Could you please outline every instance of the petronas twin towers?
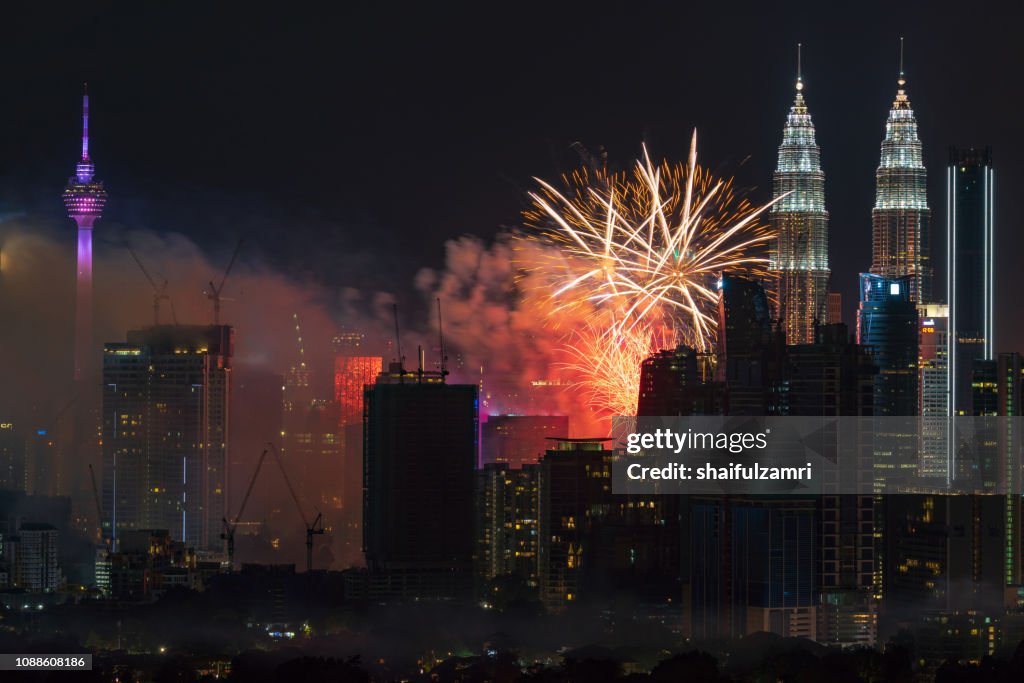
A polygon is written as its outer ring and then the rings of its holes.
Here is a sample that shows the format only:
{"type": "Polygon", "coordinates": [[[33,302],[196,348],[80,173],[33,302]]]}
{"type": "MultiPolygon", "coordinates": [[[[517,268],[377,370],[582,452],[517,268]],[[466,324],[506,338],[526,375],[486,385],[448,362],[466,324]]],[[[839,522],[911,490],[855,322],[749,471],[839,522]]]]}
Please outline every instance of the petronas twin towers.
{"type": "MultiPolygon", "coordinates": [[[[780,198],[771,208],[770,221],[777,235],[771,249],[771,269],[777,280],[779,315],[789,345],[814,342],[814,325],[827,321],[830,272],[828,257],[828,216],[824,198],[824,180],[814,126],[803,96],[803,81],[798,69],[795,98],[786,120],[774,175],[773,197],[780,198]]],[[[906,82],[901,68],[897,94],[889,114],[876,177],[876,202],[872,214],[872,273],[891,278],[910,276],[911,297],[918,302],[930,302],[931,269],[929,259],[929,229],[930,217],[925,188],[926,175],[916,121],[905,91],[906,82]]]]}

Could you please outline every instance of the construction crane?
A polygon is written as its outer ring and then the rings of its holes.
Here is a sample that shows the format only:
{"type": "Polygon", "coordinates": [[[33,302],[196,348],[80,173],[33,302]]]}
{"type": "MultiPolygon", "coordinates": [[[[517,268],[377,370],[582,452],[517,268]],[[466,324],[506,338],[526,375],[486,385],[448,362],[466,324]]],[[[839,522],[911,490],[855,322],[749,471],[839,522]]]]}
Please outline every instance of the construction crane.
{"type": "Polygon", "coordinates": [[[230,260],[221,278],[219,285],[214,285],[212,279],[208,284],[209,290],[205,292],[207,298],[213,302],[213,317],[215,326],[220,324],[220,311],[222,298],[221,295],[226,282],[236,260],[245,238],[241,238],[238,242],[230,260]]]}
{"type": "Polygon", "coordinates": [[[301,504],[286,472],[282,458],[273,443],[268,443],[268,447],[272,450],[286,484],[288,490],[294,502],[305,527],[306,537],[306,559],[307,573],[312,572],[313,556],[313,535],[321,535],[325,533],[322,522],[322,515],[318,510],[315,518],[311,525],[306,516],[301,504]]]}
{"type": "Polygon", "coordinates": [[[102,521],[103,517],[101,504],[95,477],[93,465],[89,462],[88,467],[95,506],[97,514],[97,521],[98,525],[97,529],[98,533],[98,538],[102,540],[102,521]]]}
{"type": "Polygon", "coordinates": [[[159,287],[153,278],[144,266],[140,259],[133,249],[129,245],[128,250],[151,286],[153,291],[154,326],[160,325],[160,305],[161,300],[167,300],[170,306],[174,324],[177,325],[176,313],[174,309],[173,303],[167,293],[168,282],[165,278],[159,287]]]}
{"type": "Polygon", "coordinates": [[[233,522],[229,522],[226,518],[222,518],[223,531],[219,537],[227,542],[228,564],[229,570],[233,570],[234,566],[235,540],[235,532],[240,519],[243,514],[268,451],[264,449],[259,458],[238,512],[235,517],[233,522]]]}

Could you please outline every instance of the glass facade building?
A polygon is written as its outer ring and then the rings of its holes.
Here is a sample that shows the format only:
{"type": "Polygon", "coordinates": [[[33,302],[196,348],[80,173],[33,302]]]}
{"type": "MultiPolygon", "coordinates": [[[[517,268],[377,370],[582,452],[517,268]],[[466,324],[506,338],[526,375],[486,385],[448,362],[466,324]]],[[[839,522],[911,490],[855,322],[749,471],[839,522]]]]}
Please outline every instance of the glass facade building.
{"type": "Polygon", "coordinates": [[[991,148],[960,150],[952,148],[947,169],[947,298],[950,307],[951,349],[950,371],[953,389],[952,410],[954,415],[970,415],[974,413],[971,404],[971,372],[975,359],[993,359],[994,237],[994,179],[991,148]]]}

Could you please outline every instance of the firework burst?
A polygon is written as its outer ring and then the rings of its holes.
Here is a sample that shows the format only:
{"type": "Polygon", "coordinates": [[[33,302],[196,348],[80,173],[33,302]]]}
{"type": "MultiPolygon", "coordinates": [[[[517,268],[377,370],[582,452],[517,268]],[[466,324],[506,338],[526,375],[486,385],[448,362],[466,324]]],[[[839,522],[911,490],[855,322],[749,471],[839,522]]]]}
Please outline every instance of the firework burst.
{"type": "Polygon", "coordinates": [[[641,323],[627,328],[619,327],[603,328],[593,324],[588,324],[568,334],[564,351],[569,359],[561,366],[579,379],[574,386],[585,395],[593,409],[602,414],[627,416],[636,414],[642,362],[654,351],[675,346],[676,338],[673,330],[660,326],[654,327],[641,323]]]}
{"type": "Polygon", "coordinates": [[[626,333],[638,324],[664,325],[677,330],[682,340],[703,352],[711,348],[716,327],[717,281],[724,270],[752,277],[767,277],[765,248],[772,235],[759,219],[770,204],[758,207],[737,196],[731,180],[718,180],[696,164],[696,136],[694,132],[687,164],[652,163],[645,147],[631,174],[584,168],[564,178],[564,191],[538,178],[540,189],[530,194],[534,205],[525,215],[534,235],[557,247],[543,266],[555,311],[591,306],[609,316],[616,331],[626,333]]]}
{"type": "Polygon", "coordinates": [[[529,231],[522,237],[533,249],[522,249],[537,257],[520,264],[531,273],[535,291],[526,293],[545,308],[547,321],[554,327],[568,327],[563,348],[569,359],[563,366],[579,379],[574,382],[598,411],[615,415],[635,415],[642,361],[655,351],[683,342],[701,352],[710,350],[716,338],[718,292],[717,283],[724,271],[758,279],[768,277],[766,247],[773,234],[759,219],[771,205],[756,206],[736,194],[732,180],[719,180],[696,164],[697,135],[694,130],[687,164],[652,163],[646,147],[630,173],[615,173],[591,165],[563,178],[563,190],[538,178],[539,190],[531,193],[532,207],[524,214],[529,231]]]}

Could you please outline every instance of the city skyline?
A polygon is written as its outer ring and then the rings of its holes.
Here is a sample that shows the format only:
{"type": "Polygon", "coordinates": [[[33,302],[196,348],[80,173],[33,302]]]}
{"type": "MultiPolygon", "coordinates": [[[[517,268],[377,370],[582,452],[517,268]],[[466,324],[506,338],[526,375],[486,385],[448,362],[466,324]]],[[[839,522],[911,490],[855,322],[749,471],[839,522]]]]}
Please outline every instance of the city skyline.
{"type": "MultiPolygon", "coordinates": [[[[0,280],[0,551],[1,656],[53,641],[116,680],[254,679],[429,680],[747,680],[752,678],[1015,679],[1024,669],[1024,319],[1016,314],[1014,255],[1023,249],[1024,132],[1014,125],[1019,94],[1001,83],[1024,58],[1004,43],[1016,21],[985,14],[971,33],[944,14],[896,6],[881,20],[868,5],[851,17],[822,5],[817,19],[791,8],[579,11],[562,3],[537,14],[522,6],[453,14],[454,8],[417,6],[389,14],[372,5],[270,15],[213,8],[200,24],[162,8],[79,7],[0,47],[44,58],[10,74],[11,106],[0,112],[0,280]]],[[[13,19],[33,25],[45,15],[26,7],[13,19]]]]}

